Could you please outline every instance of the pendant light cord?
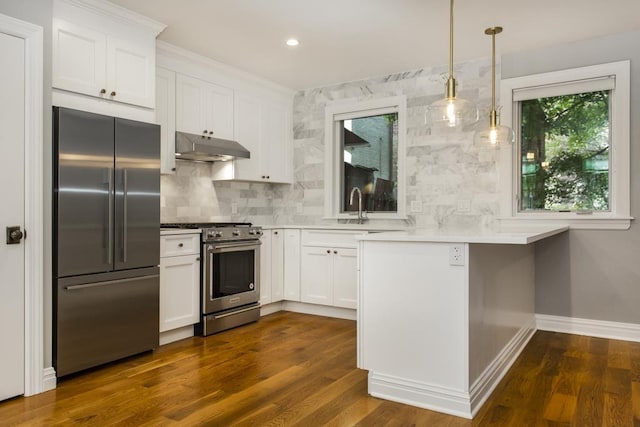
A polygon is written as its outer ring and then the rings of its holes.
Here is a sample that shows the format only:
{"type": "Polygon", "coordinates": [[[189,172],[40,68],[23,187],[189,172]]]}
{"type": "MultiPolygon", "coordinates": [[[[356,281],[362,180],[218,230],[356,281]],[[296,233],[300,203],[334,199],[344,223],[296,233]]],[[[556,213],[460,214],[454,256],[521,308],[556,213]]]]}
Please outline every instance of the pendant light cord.
{"type": "Polygon", "coordinates": [[[453,16],[454,12],[454,0],[450,0],[450,38],[449,67],[450,77],[453,77],[453,61],[454,41],[454,20],[453,16]]]}
{"type": "Polygon", "coordinates": [[[492,108],[491,106],[492,111],[496,111],[496,63],[495,40],[496,34],[494,31],[492,34],[492,108]]]}

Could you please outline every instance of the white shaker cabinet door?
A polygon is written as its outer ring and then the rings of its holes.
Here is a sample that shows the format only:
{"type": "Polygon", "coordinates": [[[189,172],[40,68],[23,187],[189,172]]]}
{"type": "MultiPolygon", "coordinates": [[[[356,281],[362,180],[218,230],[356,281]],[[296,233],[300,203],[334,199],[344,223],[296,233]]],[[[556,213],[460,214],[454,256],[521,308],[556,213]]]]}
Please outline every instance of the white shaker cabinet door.
{"type": "Polygon", "coordinates": [[[284,289],[284,299],[290,301],[300,301],[301,285],[301,231],[297,229],[285,229],[284,254],[284,271],[283,275],[284,289]]]}
{"type": "Polygon", "coordinates": [[[200,80],[183,75],[177,73],[176,80],[176,130],[199,135],[203,134],[206,128],[205,113],[204,82],[200,80]]]}
{"type": "Polygon", "coordinates": [[[291,125],[290,114],[287,108],[283,106],[274,104],[265,104],[262,116],[262,137],[261,151],[262,169],[268,177],[268,181],[282,183],[292,183],[292,149],[289,143],[291,139],[290,133],[292,132],[291,125]]]}
{"type": "Polygon", "coordinates": [[[271,231],[271,276],[272,302],[282,301],[284,298],[284,229],[276,229],[271,231]]]}
{"type": "Polygon", "coordinates": [[[106,34],[58,19],[53,19],[53,56],[52,85],[57,88],[103,98],[108,99],[106,76],[106,34]]]}
{"type": "Polygon", "coordinates": [[[200,260],[199,255],[183,255],[185,256],[166,257],[160,258],[160,332],[166,331],[198,323],[199,319],[200,283],[200,260]]]}
{"type": "Polygon", "coordinates": [[[262,139],[261,122],[261,116],[262,110],[259,100],[253,97],[243,95],[239,95],[236,100],[235,111],[236,122],[235,123],[235,134],[237,139],[250,153],[250,159],[237,159],[233,161],[235,165],[221,165],[221,167],[229,167],[233,166],[235,169],[233,178],[250,181],[260,181],[265,173],[262,169],[261,160],[261,143],[262,139]]]}
{"type": "Polygon", "coordinates": [[[154,108],[155,102],[155,40],[148,40],[146,44],[142,42],[135,43],[110,36],[107,41],[107,96],[114,101],[154,108]]]}
{"type": "Polygon", "coordinates": [[[340,307],[353,309],[357,308],[357,250],[350,248],[337,248],[333,250],[333,274],[334,294],[333,301],[335,306],[340,307]]]}
{"type": "Polygon", "coordinates": [[[271,243],[272,239],[271,232],[267,230],[264,233],[261,238],[260,255],[260,302],[264,305],[272,302],[272,281],[271,277],[272,267],[271,262],[272,258],[271,243]]]}
{"type": "Polygon", "coordinates": [[[302,247],[301,260],[301,302],[326,305],[333,305],[333,300],[332,255],[330,249],[321,247],[310,247],[302,247]]]}
{"type": "Polygon", "coordinates": [[[161,174],[173,174],[175,171],[175,72],[162,68],[157,68],[156,73],[156,123],[161,126],[161,174]]]}
{"type": "Polygon", "coordinates": [[[205,124],[210,136],[217,138],[232,140],[234,139],[234,105],[233,90],[225,87],[216,85],[208,82],[204,87],[205,109],[205,124]]]}

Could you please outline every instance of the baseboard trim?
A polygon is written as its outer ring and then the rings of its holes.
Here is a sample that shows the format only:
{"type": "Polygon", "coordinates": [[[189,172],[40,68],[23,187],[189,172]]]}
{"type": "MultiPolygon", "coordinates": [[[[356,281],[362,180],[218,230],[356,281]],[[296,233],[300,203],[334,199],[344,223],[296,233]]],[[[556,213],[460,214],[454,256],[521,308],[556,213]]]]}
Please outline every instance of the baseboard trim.
{"type": "Polygon", "coordinates": [[[536,332],[536,319],[532,316],[529,322],[518,331],[479,377],[474,382],[470,388],[470,399],[471,415],[475,416],[478,411],[490,396],[502,379],[507,373],[513,364],[536,332]]]}
{"type": "Polygon", "coordinates": [[[536,325],[539,330],[582,335],[610,339],[638,342],[640,342],[640,325],[636,324],[617,322],[594,320],[588,319],[536,314],[536,325]]]}
{"type": "Polygon", "coordinates": [[[274,303],[267,304],[265,305],[261,305],[260,310],[260,316],[264,316],[275,313],[279,311],[282,311],[282,307],[283,303],[281,302],[276,302],[274,303]]]}
{"type": "Polygon", "coordinates": [[[356,320],[357,316],[357,311],[354,309],[350,309],[330,306],[326,306],[292,301],[283,301],[282,310],[300,313],[316,315],[328,317],[345,319],[350,320],[356,320]]]}
{"type": "Polygon", "coordinates": [[[417,382],[373,372],[369,372],[368,391],[372,396],[457,416],[470,419],[475,415],[490,396],[527,344],[536,331],[535,327],[536,323],[535,318],[532,316],[529,322],[518,331],[472,385],[469,389],[469,393],[425,383],[417,382]]]}
{"type": "Polygon", "coordinates": [[[42,372],[42,392],[50,391],[56,388],[57,384],[57,379],[55,369],[52,367],[47,367],[42,372]]]}
{"type": "Polygon", "coordinates": [[[376,373],[370,371],[368,378],[368,393],[372,396],[379,398],[448,414],[469,419],[471,418],[470,398],[468,393],[452,389],[437,386],[429,384],[376,373]]]}
{"type": "Polygon", "coordinates": [[[189,325],[187,326],[163,332],[160,333],[159,340],[159,344],[160,346],[184,339],[189,338],[194,336],[194,325],[189,325]]]}

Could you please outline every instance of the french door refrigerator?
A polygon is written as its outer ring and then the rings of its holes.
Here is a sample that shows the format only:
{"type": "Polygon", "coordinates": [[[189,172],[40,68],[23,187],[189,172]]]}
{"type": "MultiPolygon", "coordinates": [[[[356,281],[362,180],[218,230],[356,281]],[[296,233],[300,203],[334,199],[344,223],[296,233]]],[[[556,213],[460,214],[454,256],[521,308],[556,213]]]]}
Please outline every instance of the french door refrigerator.
{"type": "Polygon", "coordinates": [[[54,107],[53,269],[55,282],[53,291],[54,343],[53,357],[57,375],[62,376],[155,348],[159,340],[159,266],[160,190],[160,126],[58,107],[54,107]]]}

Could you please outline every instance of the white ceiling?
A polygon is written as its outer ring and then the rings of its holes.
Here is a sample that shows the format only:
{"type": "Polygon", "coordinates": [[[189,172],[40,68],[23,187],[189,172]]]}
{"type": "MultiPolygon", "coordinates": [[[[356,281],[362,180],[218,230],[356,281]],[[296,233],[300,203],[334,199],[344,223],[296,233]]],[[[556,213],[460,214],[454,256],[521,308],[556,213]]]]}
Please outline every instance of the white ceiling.
{"type": "MultiPolygon", "coordinates": [[[[304,89],[448,63],[449,0],[110,0],[115,3],[169,25],[159,39],[244,70],[292,89],[304,89]],[[301,43],[296,49],[286,46],[285,41],[291,37],[297,37],[301,43]]],[[[640,29],[640,0],[458,0],[455,4],[455,62],[490,56],[490,38],[482,33],[486,27],[502,25],[505,31],[497,38],[498,53],[513,52],[633,30],[640,29]]]]}

